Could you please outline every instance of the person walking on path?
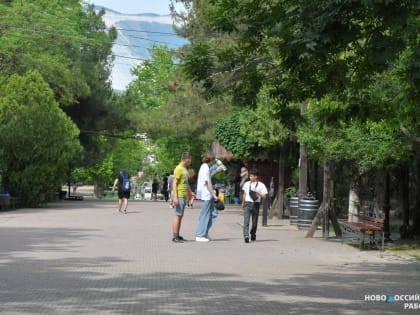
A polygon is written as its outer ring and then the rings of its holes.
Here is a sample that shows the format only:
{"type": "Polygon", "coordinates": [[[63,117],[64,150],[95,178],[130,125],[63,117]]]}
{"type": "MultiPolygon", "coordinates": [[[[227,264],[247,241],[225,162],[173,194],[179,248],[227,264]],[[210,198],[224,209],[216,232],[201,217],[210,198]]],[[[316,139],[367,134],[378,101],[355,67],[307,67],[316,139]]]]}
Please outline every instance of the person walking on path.
{"type": "Polygon", "coordinates": [[[122,170],[121,168],[116,177],[113,185],[112,192],[114,192],[118,184],[118,207],[117,212],[122,212],[127,213],[128,201],[130,197],[131,187],[130,179],[135,179],[139,178],[140,171],[137,176],[130,177],[123,169],[122,170]]]}
{"type": "Polygon", "coordinates": [[[197,198],[203,200],[202,205],[199,217],[197,230],[196,235],[196,242],[209,242],[208,233],[209,225],[212,219],[212,212],[215,207],[214,203],[217,198],[216,193],[213,188],[211,181],[210,168],[209,166],[214,163],[215,157],[212,152],[208,152],[203,158],[202,162],[203,162],[199,170],[197,182],[197,198]]]}
{"type": "Polygon", "coordinates": [[[158,180],[155,178],[152,183],[152,200],[157,201],[158,197],[158,191],[159,187],[158,180]]]}
{"type": "Polygon", "coordinates": [[[249,229],[250,217],[252,220],[252,225],[250,233],[251,235],[251,241],[256,241],[256,234],[258,222],[260,203],[262,199],[266,199],[267,195],[267,189],[264,183],[258,181],[258,170],[252,168],[249,172],[249,179],[251,180],[245,182],[242,188],[243,191],[242,206],[244,218],[243,230],[243,234],[245,243],[249,243],[249,229]]]}
{"type": "Polygon", "coordinates": [[[187,166],[191,164],[192,158],[191,154],[188,152],[183,152],[181,156],[181,161],[175,169],[173,175],[173,191],[172,195],[175,215],[173,219],[172,229],[173,227],[173,233],[172,242],[183,242],[184,238],[180,234],[180,230],[185,208],[187,201],[191,196],[192,193],[188,183],[188,175],[187,166]]]}
{"type": "Polygon", "coordinates": [[[165,202],[168,202],[169,198],[168,185],[168,179],[169,173],[166,173],[163,178],[162,183],[162,187],[161,191],[163,195],[165,202]]]}
{"type": "Polygon", "coordinates": [[[169,175],[168,176],[168,190],[169,206],[170,208],[174,208],[173,205],[172,193],[173,189],[173,170],[171,170],[169,175]]]}

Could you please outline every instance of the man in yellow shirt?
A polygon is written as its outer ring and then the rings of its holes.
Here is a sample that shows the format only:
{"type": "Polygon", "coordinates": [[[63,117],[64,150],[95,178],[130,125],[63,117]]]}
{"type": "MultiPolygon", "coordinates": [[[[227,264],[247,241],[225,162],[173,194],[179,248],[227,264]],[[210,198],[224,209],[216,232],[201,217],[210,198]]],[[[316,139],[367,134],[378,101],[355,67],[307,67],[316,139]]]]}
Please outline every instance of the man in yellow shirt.
{"type": "Polygon", "coordinates": [[[179,235],[182,219],[184,214],[184,210],[187,202],[191,197],[192,193],[188,183],[188,173],[187,168],[190,164],[192,160],[192,155],[188,152],[183,152],[181,156],[181,160],[177,167],[175,168],[173,176],[173,190],[172,195],[175,215],[172,226],[173,228],[173,235],[172,242],[183,242],[183,237],[179,235]]]}

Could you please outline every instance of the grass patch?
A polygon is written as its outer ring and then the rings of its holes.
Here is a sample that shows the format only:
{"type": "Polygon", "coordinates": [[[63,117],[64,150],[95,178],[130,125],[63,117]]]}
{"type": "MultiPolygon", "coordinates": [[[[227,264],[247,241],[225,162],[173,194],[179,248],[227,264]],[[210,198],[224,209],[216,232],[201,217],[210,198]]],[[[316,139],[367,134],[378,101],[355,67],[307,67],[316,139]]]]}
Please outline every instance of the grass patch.
{"type": "Polygon", "coordinates": [[[399,254],[407,255],[416,258],[416,260],[420,261],[420,240],[397,240],[392,243],[386,243],[386,250],[399,254]]]}

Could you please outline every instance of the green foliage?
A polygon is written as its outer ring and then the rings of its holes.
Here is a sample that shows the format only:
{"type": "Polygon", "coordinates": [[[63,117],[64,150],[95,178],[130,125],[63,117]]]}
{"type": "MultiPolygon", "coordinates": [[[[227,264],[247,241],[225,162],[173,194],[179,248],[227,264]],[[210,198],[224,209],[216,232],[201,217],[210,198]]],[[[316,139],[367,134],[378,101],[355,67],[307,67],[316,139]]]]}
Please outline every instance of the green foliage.
{"type": "Polygon", "coordinates": [[[81,149],[77,138],[78,134],[78,129],[59,107],[50,88],[38,72],[30,72],[24,76],[12,75],[7,82],[2,82],[0,88],[0,141],[1,145],[0,158],[5,188],[12,194],[21,198],[23,205],[38,206],[46,202],[50,194],[54,193],[66,179],[66,173],[70,162],[74,159],[81,149]]]}
{"type": "Polygon", "coordinates": [[[14,1],[9,5],[0,4],[2,23],[0,27],[0,73],[6,78],[15,73],[23,74],[30,70],[35,70],[40,73],[49,86],[54,92],[55,99],[81,130],[80,140],[85,151],[75,163],[90,164],[98,157],[103,158],[99,142],[93,135],[99,134],[105,130],[113,130],[117,122],[121,121],[118,114],[123,111],[114,111],[112,104],[108,100],[111,94],[109,79],[112,59],[111,52],[112,43],[116,36],[116,31],[112,27],[108,32],[102,18],[104,11],[96,13],[92,5],[84,5],[80,1],[66,0],[59,1],[41,0],[37,1],[14,1]]]}
{"type": "Polygon", "coordinates": [[[347,106],[340,106],[335,100],[330,103],[328,98],[321,101],[313,100],[309,102],[309,110],[307,115],[309,123],[301,126],[297,134],[300,141],[308,145],[308,150],[312,158],[321,160],[344,161],[358,160],[362,174],[370,169],[383,167],[397,162],[402,159],[406,159],[410,157],[411,147],[409,143],[398,130],[388,125],[388,121],[384,120],[376,121],[369,120],[365,121],[359,121],[355,119],[350,121],[339,119],[340,115],[336,116],[337,121],[333,122],[332,118],[336,110],[341,111],[347,106]],[[330,123],[319,121],[321,117],[330,123]],[[324,111],[328,112],[330,115],[321,114],[324,111]]]}
{"type": "Polygon", "coordinates": [[[192,47],[188,60],[185,62],[184,66],[188,73],[190,78],[203,82],[203,86],[208,89],[213,88],[214,84],[211,74],[214,64],[210,55],[210,50],[208,45],[202,43],[198,43],[197,45],[192,47]]]}
{"type": "Polygon", "coordinates": [[[14,73],[22,74],[29,70],[37,70],[54,91],[56,99],[61,106],[69,106],[77,103],[80,98],[88,97],[92,92],[91,86],[94,78],[98,80],[100,76],[104,76],[100,81],[104,82],[109,74],[106,64],[113,38],[112,31],[109,35],[104,32],[105,26],[100,17],[103,13],[96,14],[91,6],[85,8],[78,2],[69,0],[59,1],[52,1],[40,0],[38,1],[14,1],[9,5],[0,4],[0,8],[2,15],[2,32],[0,32],[0,45],[2,66],[0,70],[7,75],[14,73]],[[99,62],[103,65],[98,67],[99,62]]]}
{"type": "Polygon", "coordinates": [[[277,97],[277,111],[283,124],[287,121],[286,103],[298,103],[310,98],[321,100],[335,94],[336,103],[330,99],[326,102],[331,108],[324,107],[319,114],[325,116],[323,123],[327,124],[342,119],[368,119],[382,111],[375,110],[375,105],[365,103],[367,88],[387,72],[392,64],[399,64],[401,84],[405,88],[404,95],[411,95],[411,102],[404,102],[409,113],[417,113],[414,95],[418,94],[418,66],[416,60],[419,51],[418,22],[419,3],[415,1],[386,0],[382,1],[363,1],[331,0],[319,2],[309,0],[301,1],[294,0],[276,1],[261,0],[257,1],[211,1],[202,13],[201,0],[197,17],[191,13],[187,18],[188,26],[207,30],[214,40],[227,34],[237,43],[234,50],[231,45],[207,45],[203,50],[202,37],[192,38],[190,51],[183,58],[189,74],[197,83],[212,77],[212,84],[204,85],[208,90],[223,86],[219,91],[232,92],[243,107],[254,103],[260,89],[269,89],[273,97],[277,97]]]}
{"type": "Polygon", "coordinates": [[[297,188],[293,186],[289,186],[291,187],[287,187],[285,190],[285,192],[286,196],[291,197],[295,196],[297,192],[297,188]]]}
{"type": "MultiPolygon", "coordinates": [[[[257,106],[254,110],[246,111],[247,115],[241,119],[241,133],[247,135],[252,139],[258,142],[259,146],[266,148],[281,146],[291,132],[286,126],[291,124],[289,122],[283,123],[282,121],[285,117],[281,113],[280,107],[276,99],[270,96],[266,88],[260,91],[257,100],[257,106]]],[[[289,108],[289,112],[293,113],[292,104],[289,108]]]]}
{"type": "MultiPolygon", "coordinates": [[[[131,124],[137,128],[138,132],[146,134],[148,138],[154,140],[171,135],[176,139],[190,138],[192,142],[201,144],[205,142],[209,143],[214,140],[213,127],[216,121],[225,115],[230,108],[228,102],[223,98],[209,102],[200,97],[199,92],[187,80],[176,63],[175,65],[173,53],[165,46],[153,46],[151,50],[152,60],[145,63],[132,71],[136,78],[129,87],[127,95],[131,108],[130,116],[131,124]]],[[[164,157],[163,161],[173,161],[164,157]]]]}
{"type": "Polygon", "coordinates": [[[141,139],[117,139],[112,141],[104,137],[99,137],[103,147],[110,145],[111,150],[101,159],[97,159],[95,162],[88,166],[78,167],[72,170],[71,177],[72,181],[79,181],[88,184],[94,184],[100,186],[106,186],[111,184],[115,178],[115,176],[121,168],[127,171],[131,176],[137,174],[138,170],[143,168],[147,152],[146,146],[141,139]]]}
{"type": "Polygon", "coordinates": [[[165,98],[170,91],[168,86],[169,80],[173,78],[174,64],[173,58],[166,46],[152,45],[149,50],[152,61],[145,61],[140,65],[132,69],[132,73],[137,79],[130,83],[129,91],[135,95],[140,110],[141,109],[153,109],[161,107],[164,104],[165,98]]]}
{"type": "Polygon", "coordinates": [[[201,164],[201,157],[208,149],[207,141],[202,141],[188,137],[179,137],[169,136],[157,139],[154,143],[154,148],[152,152],[156,155],[158,162],[154,169],[154,173],[158,175],[162,175],[174,169],[179,163],[181,154],[186,151],[191,153],[193,157],[192,162],[190,167],[196,170],[198,170],[201,164]]]}
{"type": "Polygon", "coordinates": [[[214,184],[218,183],[219,184],[223,184],[227,185],[230,183],[231,179],[231,178],[228,173],[229,172],[222,172],[215,174],[212,179],[212,183],[214,184]]]}
{"type": "Polygon", "coordinates": [[[246,121],[250,122],[249,118],[252,113],[250,110],[234,110],[231,115],[223,120],[218,121],[216,125],[215,135],[220,144],[238,157],[247,158],[258,156],[260,152],[257,142],[251,140],[248,134],[253,127],[251,123],[245,124],[246,121]]]}

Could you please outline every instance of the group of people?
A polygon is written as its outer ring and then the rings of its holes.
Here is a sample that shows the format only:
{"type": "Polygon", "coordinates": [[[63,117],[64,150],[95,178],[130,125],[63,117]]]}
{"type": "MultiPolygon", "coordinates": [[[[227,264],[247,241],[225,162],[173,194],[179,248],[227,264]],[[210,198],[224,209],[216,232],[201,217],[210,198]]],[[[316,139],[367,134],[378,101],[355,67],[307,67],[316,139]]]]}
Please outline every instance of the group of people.
{"type": "MultiPolygon", "coordinates": [[[[166,174],[162,185],[167,187],[163,192],[166,201],[170,201],[170,207],[174,209],[174,217],[172,223],[172,241],[176,243],[184,242],[184,238],[180,235],[181,225],[186,206],[192,207],[194,196],[191,186],[191,171],[189,174],[188,167],[192,161],[192,155],[188,152],[183,152],[179,163],[171,174],[166,174]]],[[[204,155],[197,177],[196,198],[202,200],[195,240],[197,242],[210,242],[209,231],[214,224],[218,215],[218,210],[215,203],[220,202],[213,186],[211,178],[216,174],[226,169],[223,164],[217,164],[214,153],[209,152],[204,155]]],[[[245,244],[256,240],[256,235],[260,205],[261,201],[267,198],[267,188],[263,182],[258,181],[258,172],[255,168],[249,171],[241,169],[241,176],[243,179],[241,183],[241,188],[243,192],[242,200],[243,218],[243,236],[245,244]]],[[[130,196],[130,190],[124,189],[128,178],[140,178],[140,173],[135,176],[130,176],[121,169],[114,182],[113,192],[118,184],[118,194],[119,202],[117,211],[127,213],[128,200],[130,196]]]]}
{"type": "MultiPolygon", "coordinates": [[[[203,200],[198,222],[195,242],[210,242],[209,232],[219,214],[214,202],[219,201],[211,181],[211,177],[217,173],[225,169],[223,165],[219,165],[215,164],[215,155],[211,152],[207,152],[203,158],[202,163],[198,174],[197,185],[197,199],[203,200]]],[[[243,193],[242,206],[244,218],[243,231],[244,242],[256,241],[256,234],[261,200],[267,198],[267,189],[264,183],[258,181],[258,172],[255,168],[249,171],[249,179],[243,183],[242,189],[243,193]],[[251,220],[251,230],[248,228],[251,220]]],[[[188,183],[188,177],[187,166],[191,163],[192,157],[190,153],[184,152],[181,157],[179,165],[175,168],[174,175],[173,192],[174,196],[175,214],[173,221],[173,242],[183,242],[184,238],[180,234],[180,230],[186,204],[192,193],[191,189],[188,183]]]]}

